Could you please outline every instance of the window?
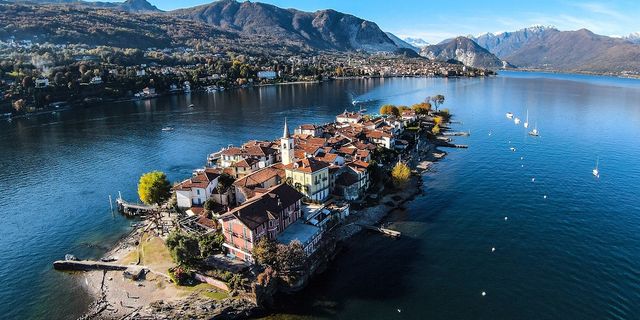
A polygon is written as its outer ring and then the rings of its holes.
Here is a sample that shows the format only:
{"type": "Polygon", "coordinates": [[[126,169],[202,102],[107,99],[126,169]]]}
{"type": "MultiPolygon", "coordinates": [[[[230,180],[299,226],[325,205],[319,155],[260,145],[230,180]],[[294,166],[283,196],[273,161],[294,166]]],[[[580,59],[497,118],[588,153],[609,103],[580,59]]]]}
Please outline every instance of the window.
{"type": "Polygon", "coordinates": [[[197,189],[197,195],[200,195],[200,191],[201,190],[197,189]]]}

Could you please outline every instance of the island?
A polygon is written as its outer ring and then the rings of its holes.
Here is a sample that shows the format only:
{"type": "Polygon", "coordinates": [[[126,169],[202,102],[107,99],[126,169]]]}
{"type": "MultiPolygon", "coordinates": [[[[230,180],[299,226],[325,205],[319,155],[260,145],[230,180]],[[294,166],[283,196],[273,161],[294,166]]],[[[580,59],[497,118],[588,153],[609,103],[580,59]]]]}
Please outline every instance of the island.
{"type": "Polygon", "coordinates": [[[69,254],[65,260],[53,262],[57,270],[81,272],[89,291],[97,297],[84,318],[109,318],[126,319],[152,316],[170,318],[243,318],[267,312],[276,293],[294,294],[306,286],[313,276],[324,271],[351,236],[363,230],[378,232],[383,236],[400,237],[401,233],[379,225],[386,215],[421,193],[422,174],[429,171],[433,162],[447,155],[437,147],[467,147],[451,143],[451,136],[469,134],[462,132],[448,132],[452,117],[448,109],[438,109],[446,101],[444,96],[436,95],[412,106],[383,105],[377,114],[367,114],[363,111],[344,111],[330,124],[301,124],[292,131],[284,118],[282,137],[272,140],[250,140],[239,146],[229,146],[210,154],[204,167],[194,170],[192,176],[171,185],[163,172],[143,173],[137,187],[142,204],[128,202],[119,196],[116,207],[124,214],[140,217],[140,223],[99,261],[79,260],[69,254]]]}

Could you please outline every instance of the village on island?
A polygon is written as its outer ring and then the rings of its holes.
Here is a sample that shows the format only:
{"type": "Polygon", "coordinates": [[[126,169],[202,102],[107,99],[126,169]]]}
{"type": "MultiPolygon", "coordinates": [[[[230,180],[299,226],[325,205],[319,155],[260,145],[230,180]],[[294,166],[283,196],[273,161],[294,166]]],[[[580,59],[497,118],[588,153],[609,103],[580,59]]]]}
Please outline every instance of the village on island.
{"type": "Polygon", "coordinates": [[[409,107],[388,105],[382,106],[379,114],[370,115],[360,111],[346,111],[336,116],[335,122],[323,124],[303,124],[291,131],[287,120],[283,119],[282,136],[275,140],[251,140],[239,146],[231,145],[209,155],[205,167],[194,170],[192,176],[171,185],[164,174],[156,171],[145,174],[139,179],[138,194],[145,204],[130,203],[118,196],[117,209],[128,215],[141,217],[133,230],[99,261],[80,260],[70,255],[53,265],[58,270],[81,271],[96,299],[86,317],[106,317],[133,318],[148,315],[172,317],[210,317],[235,318],[248,316],[270,305],[276,293],[291,293],[301,290],[313,275],[324,270],[348,238],[363,229],[370,229],[392,237],[400,236],[400,232],[380,227],[379,222],[392,210],[402,209],[403,204],[420,193],[421,173],[429,170],[430,164],[446,155],[436,147],[467,147],[451,143],[451,136],[469,134],[464,132],[447,132],[451,116],[448,109],[437,109],[446,99],[441,94],[409,107]]]}

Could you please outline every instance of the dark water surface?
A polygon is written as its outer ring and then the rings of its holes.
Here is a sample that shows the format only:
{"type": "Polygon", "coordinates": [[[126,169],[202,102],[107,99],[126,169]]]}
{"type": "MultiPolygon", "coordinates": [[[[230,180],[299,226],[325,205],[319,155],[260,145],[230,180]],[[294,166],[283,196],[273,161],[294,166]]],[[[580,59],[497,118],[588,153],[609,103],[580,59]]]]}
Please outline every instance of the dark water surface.
{"type": "Polygon", "coordinates": [[[425,176],[425,194],[388,218],[403,235],[398,241],[364,233],[355,237],[333,265],[299,296],[281,298],[279,318],[409,319],[640,319],[640,164],[640,80],[568,75],[505,73],[499,77],[484,79],[398,79],[338,81],[318,85],[308,84],[258,88],[210,94],[167,97],[149,101],[121,103],[0,123],[0,270],[3,288],[0,292],[0,314],[9,319],[64,319],[79,316],[89,302],[75,276],[53,271],[50,263],[70,252],[82,258],[100,256],[128,229],[131,221],[110,213],[107,195],[122,191],[124,198],[136,199],[136,182],[141,173],[157,169],[165,171],[172,181],[187,177],[193,168],[203,166],[207,154],[231,143],[238,144],[253,138],[271,139],[280,136],[285,115],[294,124],[331,121],[336,113],[351,107],[351,99],[366,100],[370,111],[385,103],[409,104],[440,92],[448,98],[446,104],[464,124],[455,127],[471,131],[471,137],[455,139],[471,146],[468,150],[449,150],[450,155],[436,166],[437,172],[425,176]],[[537,124],[541,137],[533,138],[503,115],[510,110],[523,118],[528,107],[531,125],[537,124]],[[600,157],[601,179],[595,179],[591,174],[596,158],[600,157]],[[173,133],[160,131],[165,126],[175,126],[173,133]]]}

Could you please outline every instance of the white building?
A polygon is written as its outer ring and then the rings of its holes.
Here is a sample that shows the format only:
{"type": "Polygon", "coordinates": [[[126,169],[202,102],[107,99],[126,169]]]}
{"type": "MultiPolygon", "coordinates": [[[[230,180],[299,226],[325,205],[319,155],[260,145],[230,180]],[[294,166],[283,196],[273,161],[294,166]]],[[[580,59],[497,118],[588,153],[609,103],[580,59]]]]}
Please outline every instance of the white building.
{"type": "Polygon", "coordinates": [[[362,115],[360,113],[356,112],[349,112],[345,110],[343,113],[336,116],[336,122],[341,123],[357,123],[362,119],[362,115]]]}
{"type": "Polygon", "coordinates": [[[258,78],[261,79],[274,79],[278,76],[277,75],[275,71],[259,71],[257,74],[258,78]]]}
{"type": "Polygon", "coordinates": [[[206,200],[210,198],[218,183],[219,174],[212,171],[212,169],[204,169],[196,172],[192,178],[185,180],[173,189],[176,191],[177,204],[179,208],[189,208],[193,206],[202,206],[206,200]]]}
{"type": "Polygon", "coordinates": [[[294,148],[294,140],[291,136],[288,127],[287,122],[285,117],[284,131],[283,136],[280,140],[281,142],[280,153],[281,151],[282,164],[287,165],[294,162],[294,158],[295,151],[294,148]]]}

